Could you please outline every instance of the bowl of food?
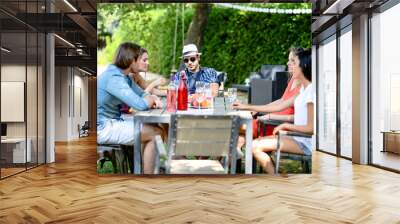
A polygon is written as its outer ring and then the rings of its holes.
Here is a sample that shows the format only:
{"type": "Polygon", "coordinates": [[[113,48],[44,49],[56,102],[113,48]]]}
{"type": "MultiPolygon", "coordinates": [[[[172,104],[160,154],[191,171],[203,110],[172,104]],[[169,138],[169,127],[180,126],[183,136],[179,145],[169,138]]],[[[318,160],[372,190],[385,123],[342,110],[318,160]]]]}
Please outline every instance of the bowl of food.
{"type": "Polygon", "coordinates": [[[190,105],[190,107],[195,108],[199,108],[204,109],[211,108],[212,106],[212,97],[208,97],[202,96],[195,94],[193,94],[188,97],[188,101],[190,105]]]}

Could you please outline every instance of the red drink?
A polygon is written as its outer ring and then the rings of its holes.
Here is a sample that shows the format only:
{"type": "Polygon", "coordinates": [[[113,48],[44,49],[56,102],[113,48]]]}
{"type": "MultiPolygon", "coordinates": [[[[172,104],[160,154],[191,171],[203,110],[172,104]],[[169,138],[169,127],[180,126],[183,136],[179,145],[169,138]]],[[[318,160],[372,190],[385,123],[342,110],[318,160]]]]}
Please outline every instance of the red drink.
{"type": "Polygon", "coordinates": [[[174,86],[170,86],[167,91],[167,111],[170,112],[176,112],[177,97],[176,90],[174,86]]]}
{"type": "Polygon", "coordinates": [[[187,110],[188,108],[188,90],[186,84],[186,76],[185,71],[183,71],[181,72],[181,76],[180,83],[178,89],[178,102],[177,109],[180,110],[187,110]]]}

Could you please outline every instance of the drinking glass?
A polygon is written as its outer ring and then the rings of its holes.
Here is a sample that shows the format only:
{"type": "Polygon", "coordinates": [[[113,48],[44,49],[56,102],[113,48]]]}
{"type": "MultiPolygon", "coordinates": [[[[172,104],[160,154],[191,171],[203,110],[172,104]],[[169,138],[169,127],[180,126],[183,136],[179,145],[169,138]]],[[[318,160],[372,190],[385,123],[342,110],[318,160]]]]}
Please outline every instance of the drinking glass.
{"type": "Polygon", "coordinates": [[[196,93],[198,89],[202,92],[204,87],[205,87],[205,83],[201,81],[198,81],[195,83],[196,93]]]}
{"type": "Polygon", "coordinates": [[[167,91],[167,111],[170,112],[176,112],[177,106],[177,96],[175,84],[171,83],[170,84],[167,91]]]}
{"type": "Polygon", "coordinates": [[[205,99],[205,83],[200,81],[199,81],[195,83],[196,87],[196,100],[198,103],[198,108],[200,111],[201,105],[201,104],[205,99]]]}
{"type": "Polygon", "coordinates": [[[202,105],[202,101],[203,102],[206,100],[205,97],[204,89],[200,89],[196,94],[197,94],[197,101],[199,105],[198,104],[199,111],[202,105]]]}
{"type": "Polygon", "coordinates": [[[215,91],[215,86],[213,85],[219,85],[216,83],[205,83],[205,98],[207,102],[207,107],[212,108],[214,107],[214,95],[218,94],[218,92],[215,94],[214,93],[213,91],[215,91]]]}
{"type": "Polygon", "coordinates": [[[212,95],[212,91],[210,85],[210,83],[204,83],[204,92],[206,96],[207,97],[211,97],[212,95]]]}
{"type": "Polygon", "coordinates": [[[228,98],[230,103],[232,103],[236,101],[237,97],[237,89],[235,88],[228,88],[228,98]]]}

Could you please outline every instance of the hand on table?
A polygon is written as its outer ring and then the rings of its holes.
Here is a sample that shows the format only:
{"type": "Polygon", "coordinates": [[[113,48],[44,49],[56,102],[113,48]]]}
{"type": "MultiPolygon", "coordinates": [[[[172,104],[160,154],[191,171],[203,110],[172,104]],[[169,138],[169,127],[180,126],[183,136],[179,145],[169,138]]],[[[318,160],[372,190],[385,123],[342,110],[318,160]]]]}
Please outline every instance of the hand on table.
{"type": "Polygon", "coordinates": [[[232,103],[232,109],[238,109],[239,110],[244,109],[245,104],[243,104],[239,101],[236,101],[232,103]]]}
{"type": "Polygon", "coordinates": [[[147,100],[148,104],[148,106],[149,104],[151,109],[157,108],[161,108],[162,106],[162,101],[155,95],[147,95],[143,98],[147,100]]]}
{"type": "Polygon", "coordinates": [[[163,106],[163,104],[159,97],[158,97],[155,95],[150,95],[153,97],[154,101],[153,107],[151,108],[162,108],[163,106]]]}

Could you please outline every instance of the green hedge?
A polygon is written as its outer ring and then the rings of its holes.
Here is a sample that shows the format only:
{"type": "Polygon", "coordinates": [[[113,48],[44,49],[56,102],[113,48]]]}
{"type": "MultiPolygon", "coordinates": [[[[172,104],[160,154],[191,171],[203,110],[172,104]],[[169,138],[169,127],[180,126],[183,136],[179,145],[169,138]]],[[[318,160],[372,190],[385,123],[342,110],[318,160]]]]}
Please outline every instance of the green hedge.
{"type": "MultiPolygon", "coordinates": [[[[311,15],[298,15],[272,14],[248,12],[225,8],[221,8],[213,6],[209,18],[204,38],[204,43],[202,49],[202,58],[201,65],[209,67],[213,67],[217,70],[228,72],[228,83],[243,83],[245,78],[249,76],[249,72],[258,70],[262,64],[286,64],[288,55],[288,49],[293,46],[311,47],[311,15]]],[[[156,7],[149,7],[145,10],[125,10],[119,17],[118,27],[112,33],[112,38],[107,38],[107,46],[103,49],[98,51],[98,64],[105,64],[110,63],[116,48],[123,41],[137,42],[149,50],[150,70],[167,76],[172,68],[176,8],[181,6],[177,4],[171,4],[161,7],[159,3],[156,7]]],[[[179,9],[179,18],[175,67],[179,66],[179,58],[182,47],[181,11],[179,9]]],[[[185,13],[185,34],[193,15],[193,4],[186,4],[185,13]]],[[[114,19],[117,13],[104,10],[99,10],[99,17],[102,31],[106,20],[112,14],[114,19]]],[[[279,4],[274,7],[287,8],[305,8],[304,4],[279,4]]],[[[129,4],[132,9],[141,4],[129,4]]],[[[101,30],[98,35],[101,39],[101,30]]]]}
{"type": "Polygon", "coordinates": [[[299,15],[269,14],[249,12],[239,12],[232,9],[214,8],[210,16],[205,37],[205,43],[203,49],[202,64],[228,73],[228,83],[243,83],[244,79],[249,76],[250,71],[258,71],[262,64],[286,64],[288,55],[288,49],[292,46],[298,46],[311,47],[311,34],[310,29],[311,23],[311,19],[310,15],[299,15]]]}

